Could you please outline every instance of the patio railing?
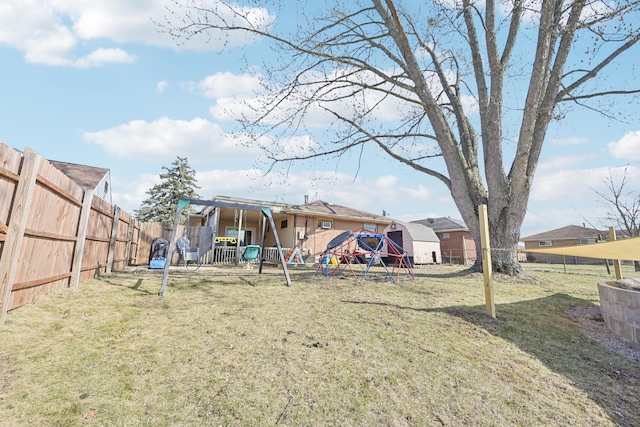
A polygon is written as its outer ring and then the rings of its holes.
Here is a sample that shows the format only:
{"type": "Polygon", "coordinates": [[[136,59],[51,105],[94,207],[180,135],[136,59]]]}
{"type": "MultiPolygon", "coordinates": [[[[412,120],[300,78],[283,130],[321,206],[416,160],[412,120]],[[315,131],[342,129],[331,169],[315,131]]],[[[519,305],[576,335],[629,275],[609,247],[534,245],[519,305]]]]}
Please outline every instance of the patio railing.
{"type": "MultiPolygon", "coordinates": [[[[202,264],[222,265],[223,264],[234,264],[236,261],[236,246],[219,246],[203,254],[201,260],[202,264]]],[[[266,247],[264,250],[264,260],[270,262],[280,262],[280,258],[278,255],[278,251],[276,247],[266,247]]],[[[239,249],[239,256],[241,257],[246,247],[242,245],[239,249]]],[[[282,248],[283,254],[284,255],[288,254],[289,248],[282,248]]],[[[238,264],[244,264],[244,262],[240,259],[238,264]]],[[[258,258],[255,262],[259,262],[258,258]]]]}

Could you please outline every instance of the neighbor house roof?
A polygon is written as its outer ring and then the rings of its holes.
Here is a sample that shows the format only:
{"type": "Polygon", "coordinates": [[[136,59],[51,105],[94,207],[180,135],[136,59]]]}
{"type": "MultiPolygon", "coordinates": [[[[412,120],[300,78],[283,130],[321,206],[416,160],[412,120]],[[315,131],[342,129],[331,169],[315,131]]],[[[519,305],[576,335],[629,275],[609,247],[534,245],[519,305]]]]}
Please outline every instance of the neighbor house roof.
{"type": "Polygon", "coordinates": [[[468,231],[468,228],[465,223],[461,220],[448,217],[441,217],[439,218],[429,218],[418,220],[411,221],[412,223],[416,223],[424,225],[432,229],[436,232],[466,231],[468,231]]]}
{"type": "Polygon", "coordinates": [[[524,241],[555,240],[593,239],[598,239],[607,235],[607,233],[595,229],[572,225],[567,226],[524,237],[519,240],[524,241]]]}
{"type": "Polygon", "coordinates": [[[109,172],[109,169],[102,168],[91,166],[71,163],[51,160],[48,161],[52,164],[84,189],[95,190],[98,185],[109,172]]]}

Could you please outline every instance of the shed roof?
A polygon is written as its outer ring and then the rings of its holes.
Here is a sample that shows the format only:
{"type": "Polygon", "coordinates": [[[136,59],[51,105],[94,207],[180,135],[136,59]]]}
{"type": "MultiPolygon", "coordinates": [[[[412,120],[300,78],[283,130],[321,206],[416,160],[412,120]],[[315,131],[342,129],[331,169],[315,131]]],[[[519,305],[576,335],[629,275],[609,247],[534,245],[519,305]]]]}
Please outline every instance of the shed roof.
{"type": "Polygon", "coordinates": [[[50,160],[51,165],[52,164],[84,189],[94,190],[105,176],[109,173],[109,169],[72,163],[50,160]]]}
{"type": "Polygon", "coordinates": [[[429,218],[418,220],[411,221],[412,223],[416,223],[424,225],[432,229],[436,232],[464,231],[468,231],[468,228],[465,223],[461,220],[448,217],[440,217],[438,218],[429,218]]]}
{"type": "Polygon", "coordinates": [[[519,240],[524,241],[551,240],[562,240],[585,239],[598,239],[604,236],[608,236],[606,232],[601,231],[591,228],[573,225],[567,226],[547,231],[524,237],[519,240]]]}

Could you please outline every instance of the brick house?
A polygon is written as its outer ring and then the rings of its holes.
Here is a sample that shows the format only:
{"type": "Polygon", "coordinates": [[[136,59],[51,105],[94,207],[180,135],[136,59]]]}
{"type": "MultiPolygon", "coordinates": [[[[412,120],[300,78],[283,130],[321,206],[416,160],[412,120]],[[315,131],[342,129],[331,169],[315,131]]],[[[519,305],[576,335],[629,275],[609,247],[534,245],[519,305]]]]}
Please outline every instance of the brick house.
{"type": "MultiPolygon", "coordinates": [[[[608,232],[598,230],[581,226],[570,225],[567,226],[524,237],[520,239],[524,244],[524,249],[531,250],[546,248],[574,246],[579,245],[590,244],[605,240],[608,235],[608,232]]],[[[527,253],[527,262],[552,263],[589,264],[600,263],[597,259],[582,257],[535,253],[527,253]]]]}
{"type": "MultiPolygon", "coordinates": [[[[386,226],[392,222],[390,218],[319,200],[299,205],[246,199],[223,196],[216,196],[211,200],[215,201],[267,207],[271,210],[281,245],[285,249],[297,248],[303,256],[306,263],[316,263],[325,251],[329,242],[346,230],[366,230],[380,234],[386,226]]],[[[262,213],[256,210],[242,210],[227,208],[212,208],[208,207],[192,217],[189,224],[210,227],[214,237],[219,238],[215,246],[248,245],[260,245],[264,227],[262,213]],[[239,242],[233,243],[238,236],[239,242]]],[[[195,239],[201,249],[212,247],[211,237],[195,239]]],[[[266,233],[266,246],[275,247],[274,233],[266,233]]]]}

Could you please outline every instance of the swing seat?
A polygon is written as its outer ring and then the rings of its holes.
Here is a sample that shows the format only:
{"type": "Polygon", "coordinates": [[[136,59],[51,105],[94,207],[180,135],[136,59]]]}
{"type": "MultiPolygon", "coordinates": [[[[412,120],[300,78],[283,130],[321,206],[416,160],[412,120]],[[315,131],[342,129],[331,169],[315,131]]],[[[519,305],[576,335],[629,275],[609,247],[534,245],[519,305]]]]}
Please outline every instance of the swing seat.
{"type": "Polygon", "coordinates": [[[253,269],[252,263],[260,256],[261,247],[257,245],[249,245],[244,250],[241,258],[246,264],[246,269],[253,269]]]}

